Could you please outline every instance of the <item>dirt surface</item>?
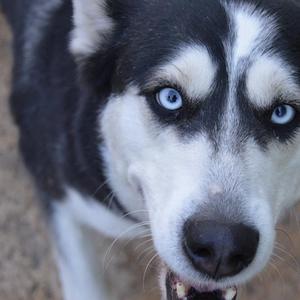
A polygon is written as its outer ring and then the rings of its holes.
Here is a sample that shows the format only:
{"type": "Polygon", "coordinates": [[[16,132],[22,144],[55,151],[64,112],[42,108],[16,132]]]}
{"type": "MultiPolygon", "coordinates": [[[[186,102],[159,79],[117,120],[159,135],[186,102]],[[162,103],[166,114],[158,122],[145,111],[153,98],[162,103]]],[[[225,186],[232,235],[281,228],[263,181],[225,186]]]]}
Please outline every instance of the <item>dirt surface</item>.
{"type": "Polygon", "coordinates": [[[59,289],[52,258],[51,251],[47,238],[44,224],[41,220],[41,216],[32,187],[30,179],[23,166],[17,150],[17,130],[12,124],[7,105],[7,100],[10,84],[11,62],[11,40],[3,19],[0,14],[0,300],[59,300],[59,289]]]}
{"type": "MultiPolygon", "coordinates": [[[[17,130],[12,124],[7,105],[10,82],[11,58],[11,39],[3,19],[0,14],[0,300],[60,300],[60,290],[55,268],[52,257],[52,252],[48,241],[46,227],[39,209],[29,176],[23,166],[17,150],[17,130]]],[[[278,246],[269,268],[252,283],[244,287],[240,293],[240,300],[300,300],[300,227],[299,222],[300,208],[291,210],[288,218],[278,228],[279,239],[278,246]]],[[[149,297],[153,300],[158,298],[149,297]]]]}

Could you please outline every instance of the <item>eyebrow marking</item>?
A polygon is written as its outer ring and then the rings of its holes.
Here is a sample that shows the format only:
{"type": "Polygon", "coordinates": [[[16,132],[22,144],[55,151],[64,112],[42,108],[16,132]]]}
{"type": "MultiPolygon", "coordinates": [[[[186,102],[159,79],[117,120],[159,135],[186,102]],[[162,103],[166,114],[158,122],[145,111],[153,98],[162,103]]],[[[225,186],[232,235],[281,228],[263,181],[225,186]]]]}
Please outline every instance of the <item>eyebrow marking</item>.
{"type": "Polygon", "coordinates": [[[265,108],[269,107],[277,100],[282,97],[284,101],[293,101],[297,100],[300,101],[300,88],[293,77],[293,71],[291,67],[276,55],[263,55],[255,61],[249,68],[246,79],[246,87],[250,102],[260,108],[265,108]]]}
{"type": "Polygon", "coordinates": [[[210,55],[206,47],[199,45],[186,45],[188,46],[181,47],[173,59],[161,66],[159,68],[154,75],[148,86],[154,86],[158,85],[162,82],[167,82],[181,87],[186,93],[189,98],[194,99],[198,101],[209,95],[212,90],[217,71],[217,67],[210,55]]]}

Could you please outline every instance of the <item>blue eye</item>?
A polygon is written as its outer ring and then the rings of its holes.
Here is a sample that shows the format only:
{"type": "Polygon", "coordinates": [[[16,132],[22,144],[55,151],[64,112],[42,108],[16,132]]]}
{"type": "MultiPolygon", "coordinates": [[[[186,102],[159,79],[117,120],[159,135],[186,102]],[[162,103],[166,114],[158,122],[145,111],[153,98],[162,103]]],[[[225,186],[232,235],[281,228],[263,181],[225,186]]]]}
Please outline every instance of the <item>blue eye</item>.
{"type": "Polygon", "coordinates": [[[284,104],[276,107],[273,112],[272,117],[271,119],[272,123],[279,125],[284,125],[289,123],[294,120],[296,113],[296,111],[292,106],[284,104]]]}
{"type": "Polygon", "coordinates": [[[170,88],[164,88],[158,92],[156,96],[157,98],[157,102],[163,107],[168,110],[173,111],[180,109],[183,105],[183,100],[181,95],[177,90],[170,88]]]}

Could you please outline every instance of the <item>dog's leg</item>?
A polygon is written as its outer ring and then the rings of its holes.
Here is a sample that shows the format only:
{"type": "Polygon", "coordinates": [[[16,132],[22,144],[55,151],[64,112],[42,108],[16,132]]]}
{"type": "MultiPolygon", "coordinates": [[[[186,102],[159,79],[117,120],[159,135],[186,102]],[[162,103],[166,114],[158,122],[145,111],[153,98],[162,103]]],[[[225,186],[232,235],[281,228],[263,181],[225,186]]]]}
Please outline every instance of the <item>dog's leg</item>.
{"type": "Polygon", "coordinates": [[[104,281],[100,274],[96,272],[89,249],[92,244],[86,238],[83,234],[81,226],[75,218],[71,211],[67,207],[62,204],[56,204],[51,216],[51,220],[53,231],[53,239],[55,240],[58,266],[63,289],[64,299],[67,300],[108,300],[109,296],[106,292],[104,281]]]}

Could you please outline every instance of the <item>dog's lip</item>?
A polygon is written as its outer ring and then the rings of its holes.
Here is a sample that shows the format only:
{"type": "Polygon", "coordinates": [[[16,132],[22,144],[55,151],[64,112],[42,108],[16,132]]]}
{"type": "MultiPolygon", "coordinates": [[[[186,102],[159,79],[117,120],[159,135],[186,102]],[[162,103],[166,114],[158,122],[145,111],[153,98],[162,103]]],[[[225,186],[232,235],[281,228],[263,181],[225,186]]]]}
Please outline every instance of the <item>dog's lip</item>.
{"type": "Polygon", "coordinates": [[[235,300],[237,296],[237,287],[232,287],[221,289],[219,289],[212,285],[204,284],[200,284],[196,286],[195,285],[191,285],[181,280],[179,276],[175,275],[176,274],[169,270],[166,275],[167,300],[235,300]]]}

